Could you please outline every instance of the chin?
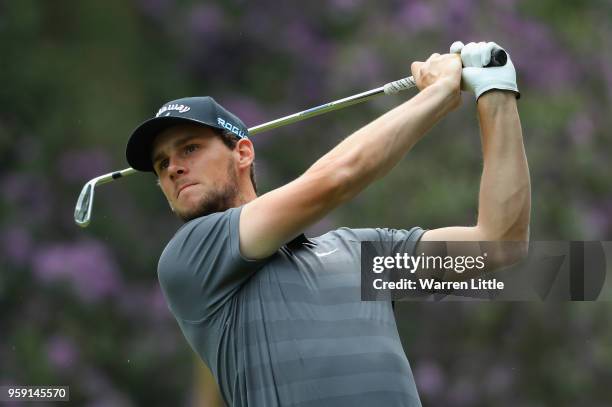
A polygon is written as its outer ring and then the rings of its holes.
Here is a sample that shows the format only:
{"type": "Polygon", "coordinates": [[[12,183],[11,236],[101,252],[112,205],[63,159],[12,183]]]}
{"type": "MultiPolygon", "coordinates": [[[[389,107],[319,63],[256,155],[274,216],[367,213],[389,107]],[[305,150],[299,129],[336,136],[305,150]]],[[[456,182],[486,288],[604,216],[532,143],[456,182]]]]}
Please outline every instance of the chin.
{"type": "Polygon", "coordinates": [[[225,186],[225,187],[199,197],[196,201],[188,206],[188,208],[182,209],[175,208],[175,214],[185,223],[191,220],[218,212],[222,212],[235,206],[235,202],[237,202],[238,192],[237,188],[234,185],[230,184],[225,186]]]}

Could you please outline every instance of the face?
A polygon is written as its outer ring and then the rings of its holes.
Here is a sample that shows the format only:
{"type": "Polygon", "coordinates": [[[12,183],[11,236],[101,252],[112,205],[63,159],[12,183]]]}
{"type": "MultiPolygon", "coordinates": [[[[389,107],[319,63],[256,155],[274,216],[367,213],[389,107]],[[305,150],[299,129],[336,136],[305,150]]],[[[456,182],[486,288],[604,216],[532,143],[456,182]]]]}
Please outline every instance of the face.
{"type": "Polygon", "coordinates": [[[239,191],[236,157],[236,152],[229,149],[212,129],[202,126],[191,124],[172,126],[158,135],[153,143],[152,154],[153,166],[159,180],[159,184],[173,211],[185,222],[198,217],[225,210],[236,205],[238,201],[239,191]]]}

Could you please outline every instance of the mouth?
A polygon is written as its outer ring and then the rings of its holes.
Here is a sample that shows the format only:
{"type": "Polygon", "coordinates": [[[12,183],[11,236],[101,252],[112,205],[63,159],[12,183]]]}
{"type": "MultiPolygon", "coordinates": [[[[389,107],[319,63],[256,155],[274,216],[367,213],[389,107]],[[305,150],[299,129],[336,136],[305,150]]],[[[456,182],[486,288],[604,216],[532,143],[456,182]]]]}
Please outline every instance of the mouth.
{"type": "Polygon", "coordinates": [[[192,186],[196,185],[196,183],[189,183],[180,187],[177,192],[177,198],[178,198],[182,191],[192,186]]]}

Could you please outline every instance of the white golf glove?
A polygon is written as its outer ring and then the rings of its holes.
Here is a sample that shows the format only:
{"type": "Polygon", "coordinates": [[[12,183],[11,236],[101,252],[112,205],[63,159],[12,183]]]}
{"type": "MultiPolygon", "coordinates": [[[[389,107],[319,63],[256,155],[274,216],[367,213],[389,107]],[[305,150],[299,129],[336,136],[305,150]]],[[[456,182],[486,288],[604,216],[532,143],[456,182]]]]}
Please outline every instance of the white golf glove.
{"type": "Polygon", "coordinates": [[[465,45],[460,41],[455,41],[450,48],[450,53],[455,53],[460,54],[464,68],[462,70],[462,90],[469,91],[475,94],[477,100],[485,92],[494,89],[509,90],[515,92],[518,99],[520,96],[516,82],[516,72],[509,55],[505,66],[484,68],[491,61],[491,54],[494,49],[503,49],[493,42],[482,42],[476,43],[472,42],[465,45]]]}

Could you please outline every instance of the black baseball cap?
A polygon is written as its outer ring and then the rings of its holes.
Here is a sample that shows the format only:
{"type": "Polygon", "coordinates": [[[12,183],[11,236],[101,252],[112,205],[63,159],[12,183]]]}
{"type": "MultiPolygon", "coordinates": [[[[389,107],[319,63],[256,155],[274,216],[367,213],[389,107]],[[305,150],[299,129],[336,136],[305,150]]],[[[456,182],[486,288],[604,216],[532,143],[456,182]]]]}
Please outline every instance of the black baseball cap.
{"type": "Polygon", "coordinates": [[[128,141],[126,148],[126,157],[130,166],[136,170],[154,172],[151,160],[151,152],[153,141],[158,134],[167,128],[177,124],[194,123],[203,125],[222,130],[226,129],[239,138],[246,138],[248,134],[248,129],[240,119],[220,105],[212,97],[205,96],[201,97],[191,97],[174,100],[166,103],[161,107],[155,116],[139,125],[133,132],[128,141]]]}

